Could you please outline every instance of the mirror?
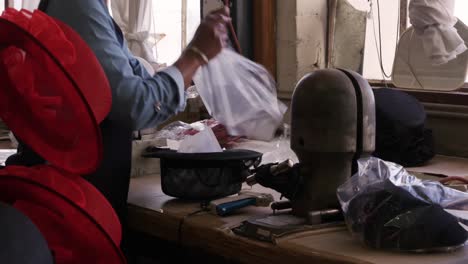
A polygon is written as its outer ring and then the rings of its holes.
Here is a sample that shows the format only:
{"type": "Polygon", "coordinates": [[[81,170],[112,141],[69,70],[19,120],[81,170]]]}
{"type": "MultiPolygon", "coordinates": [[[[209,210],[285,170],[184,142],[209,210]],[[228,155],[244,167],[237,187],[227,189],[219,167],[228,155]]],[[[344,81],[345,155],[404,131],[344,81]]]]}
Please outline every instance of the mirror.
{"type": "MultiPolygon", "coordinates": [[[[445,64],[436,66],[432,65],[429,59],[426,55],[424,51],[421,38],[415,32],[413,27],[409,27],[402,35],[399,41],[394,61],[392,75],[392,81],[394,85],[400,88],[423,90],[442,91],[453,91],[462,87],[465,82],[468,70],[468,51],[466,51],[455,59],[445,64]]],[[[460,35],[468,46],[468,27],[459,19],[455,27],[460,35]]]]}

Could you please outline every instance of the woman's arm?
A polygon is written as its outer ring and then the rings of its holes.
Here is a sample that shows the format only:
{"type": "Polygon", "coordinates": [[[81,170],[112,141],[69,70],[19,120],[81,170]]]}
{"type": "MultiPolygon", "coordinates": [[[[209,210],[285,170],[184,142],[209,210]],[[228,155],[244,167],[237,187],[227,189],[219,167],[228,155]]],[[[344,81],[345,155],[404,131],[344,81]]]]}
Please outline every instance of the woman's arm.
{"type": "MultiPolygon", "coordinates": [[[[49,0],[47,14],[62,21],[70,26],[81,35],[91,48],[100,62],[109,80],[112,91],[112,108],[108,118],[117,122],[127,125],[136,130],[155,126],[178,112],[183,110],[185,106],[185,99],[184,88],[188,86],[197,68],[201,65],[203,60],[194,51],[186,50],[177,62],[172,66],[152,76],[140,75],[135,73],[125,45],[116,33],[118,29],[111,18],[104,3],[96,0],[49,0]]],[[[216,13],[211,17],[203,22],[190,45],[194,45],[209,58],[213,58],[220,51],[227,36],[222,35],[223,28],[222,23],[228,19],[224,15],[216,13]]],[[[221,11],[227,14],[227,10],[221,11]]]]}

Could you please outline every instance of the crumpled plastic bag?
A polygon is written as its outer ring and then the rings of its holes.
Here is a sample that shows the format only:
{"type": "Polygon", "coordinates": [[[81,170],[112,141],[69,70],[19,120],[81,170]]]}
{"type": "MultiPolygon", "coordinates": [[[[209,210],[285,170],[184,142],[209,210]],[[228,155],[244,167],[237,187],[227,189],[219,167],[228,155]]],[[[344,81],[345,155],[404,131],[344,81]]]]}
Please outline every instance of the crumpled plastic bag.
{"type": "Polygon", "coordinates": [[[466,229],[466,219],[459,218],[454,212],[465,212],[468,208],[468,194],[442,185],[438,182],[430,181],[423,181],[411,175],[400,165],[373,157],[358,160],[359,171],[354,176],[337,189],[337,195],[345,216],[346,223],[352,234],[359,239],[366,245],[374,248],[407,251],[426,251],[449,250],[461,246],[468,239],[468,233],[466,229]]]}
{"type": "Polygon", "coordinates": [[[214,119],[206,119],[189,124],[184,122],[178,121],[173,122],[169,124],[159,131],[154,135],[154,140],[164,140],[169,148],[176,150],[178,149],[181,142],[188,137],[195,135],[201,131],[208,127],[212,130],[222,148],[230,148],[234,143],[241,138],[238,136],[232,136],[227,133],[226,128],[214,119]]]}
{"type": "Polygon", "coordinates": [[[228,49],[225,49],[213,59],[209,63],[198,70],[193,79],[199,93],[209,113],[218,121],[225,126],[230,135],[237,136],[245,136],[252,139],[268,141],[272,139],[277,128],[281,125],[284,113],[286,112],[286,106],[277,99],[276,90],[276,85],[273,79],[265,68],[228,49]]]}

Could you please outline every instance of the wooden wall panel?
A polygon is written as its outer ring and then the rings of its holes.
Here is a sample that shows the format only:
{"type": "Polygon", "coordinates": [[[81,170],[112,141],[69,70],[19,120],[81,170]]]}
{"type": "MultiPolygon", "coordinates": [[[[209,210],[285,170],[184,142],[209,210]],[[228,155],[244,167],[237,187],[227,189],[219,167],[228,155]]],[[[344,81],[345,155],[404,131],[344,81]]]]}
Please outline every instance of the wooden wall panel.
{"type": "Polygon", "coordinates": [[[253,56],[255,61],[266,67],[273,76],[276,76],[276,0],[253,0],[253,25],[252,23],[253,31],[253,56]]]}

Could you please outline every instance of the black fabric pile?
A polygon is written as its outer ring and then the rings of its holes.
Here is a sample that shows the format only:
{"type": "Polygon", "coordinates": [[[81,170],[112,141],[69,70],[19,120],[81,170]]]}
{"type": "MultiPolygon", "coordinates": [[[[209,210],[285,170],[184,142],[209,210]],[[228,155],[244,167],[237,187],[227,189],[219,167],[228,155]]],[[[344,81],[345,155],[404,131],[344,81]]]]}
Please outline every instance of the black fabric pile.
{"type": "Polygon", "coordinates": [[[360,239],[367,245],[373,248],[406,251],[429,251],[460,246],[468,239],[468,232],[460,225],[455,217],[444,210],[440,205],[432,204],[414,197],[411,193],[395,185],[389,180],[368,186],[361,193],[350,202],[346,216],[346,222],[353,233],[360,235],[360,239]]]}
{"type": "Polygon", "coordinates": [[[374,93],[376,109],[376,146],[374,154],[378,158],[396,163],[401,165],[410,167],[422,165],[434,157],[434,145],[432,131],[426,127],[426,113],[423,106],[417,99],[406,93],[401,91],[384,88],[379,89],[374,89],[374,93]]]}

